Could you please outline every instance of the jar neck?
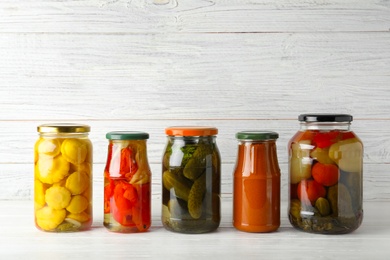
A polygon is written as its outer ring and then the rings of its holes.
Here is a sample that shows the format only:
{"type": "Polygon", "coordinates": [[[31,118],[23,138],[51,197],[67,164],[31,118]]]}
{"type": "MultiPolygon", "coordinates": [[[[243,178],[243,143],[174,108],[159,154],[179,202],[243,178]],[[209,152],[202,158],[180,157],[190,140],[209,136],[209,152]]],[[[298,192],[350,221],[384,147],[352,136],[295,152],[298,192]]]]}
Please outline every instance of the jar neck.
{"type": "Polygon", "coordinates": [[[43,138],[88,138],[88,132],[84,132],[86,133],[39,133],[39,136],[43,138]]]}
{"type": "Polygon", "coordinates": [[[349,131],[351,123],[349,122],[300,122],[300,130],[323,130],[327,131],[334,130],[338,130],[349,131]]]}
{"type": "Polygon", "coordinates": [[[216,141],[216,136],[167,136],[169,142],[173,142],[177,141],[187,143],[195,143],[193,144],[200,143],[215,143],[216,141]]]}
{"type": "Polygon", "coordinates": [[[264,176],[276,175],[280,174],[277,156],[276,140],[263,140],[259,141],[247,140],[239,140],[238,144],[238,152],[236,164],[236,169],[235,173],[239,176],[261,175],[264,176]]]}

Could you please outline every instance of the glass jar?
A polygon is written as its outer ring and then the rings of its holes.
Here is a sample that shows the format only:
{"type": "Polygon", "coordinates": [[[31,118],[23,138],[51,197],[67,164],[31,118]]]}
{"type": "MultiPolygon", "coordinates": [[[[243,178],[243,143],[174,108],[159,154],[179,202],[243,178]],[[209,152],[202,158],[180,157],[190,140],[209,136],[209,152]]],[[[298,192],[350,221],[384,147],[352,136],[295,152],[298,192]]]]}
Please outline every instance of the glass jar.
{"type": "Polygon", "coordinates": [[[122,233],[126,233],[143,232],[148,230],[151,224],[151,171],[148,163],[146,142],[149,137],[149,133],[134,131],[118,131],[106,133],[106,137],[109,141],[107,161],[104,173],[104,226],[110,231],[122,233]]]}
{"type": "Polygon", "coordinates": [[[363,183],[363,144],[354,132],[349,129],[353,116],[345,114],[303,114],[298,117],[300,124],[300,129],[289,142],[288,146],[289,154],[289,218],[292,225],[297,229],[313,233],[329,234],[348,233],[354,231],[360,226],[363,216],[362,201],[363,183]]]}
{"type": "Polygon", "coordinates": [[[217,128],[211,127],[170,127],[165,130],[167,137],[167,144],[163,155],[162,174],[162,223],[167,230],[183,233],[201,233],[210,232],[217,229],[220,223],[220,197],[221,175],[221,163],[220,154],[216,142],[217,128]]]}
{"type": "Polygon", "coordinates": [[[38,126],[39,138],[36,142],[34,148],[35,154],[34,165],[34,200],[35,224],[37,228],[44,231],[59,232],[79,231],[89,229],[92,223],[92,144],[87,136],[90,131],[90,127],[86,125],[70,124],[46,124],[38,126]]]}
{"type": "Polygon", "coordinates": [[[234,172],[233,195],[233,226],[240,231],[253,232],[271,232],[277,230],[280,225],[280,171],[277,156],[276,141],[278,134],[274,132],[260,131],[243,131],[236,134],[238,141],[238,153],[234,172]]]}

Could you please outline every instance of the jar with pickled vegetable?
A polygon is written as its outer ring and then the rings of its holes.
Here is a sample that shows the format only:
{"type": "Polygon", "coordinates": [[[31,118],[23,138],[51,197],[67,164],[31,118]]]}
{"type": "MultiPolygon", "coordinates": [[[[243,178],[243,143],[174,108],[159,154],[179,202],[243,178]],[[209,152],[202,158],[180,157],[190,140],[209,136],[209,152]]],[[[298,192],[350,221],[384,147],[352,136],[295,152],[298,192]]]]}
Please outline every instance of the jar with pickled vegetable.
{"type": "Polygon", "coordinates": [[[212,127],[170,127],[165,130],[167,137],[167,144],[163,155],[162,174],[162,222],[164,227],[168,230],[183,233],[202,233],[214,231],[219,227],[220,221],[220,207],[221,165],[220,154],[216,142],[216,136],[219,129],[212,127]]]}
{"type": "Polygon", "coordinates": [[[360,226],[363,218],[362,198],[363,184],[363,143],[350,128],[353,117],[347,114],[303,114],[298,117],[300,124],[300,129],[288,143],[289,157],[289,187],[290,191],[289,208],[289,218],[292,225],[299,230],[313,233],[330,234],[339,234],[352,232],[360,226]]]}
{"type": "Polygon", "coordinates": [[[86,230],[91,227],[92,221],[92,144],[87,136],[90,131],[90,127],[86,125],[70,124],[45,124],[38,126],[39,137],[35,144],[34,175],[34,200],[35,222],[37,228],[44,231],[57,232],[65,232],[86,230]]]}
{"type": "Polygon", "coordinates": [[[280,171],[277,157],[276,140],[279,136],[277,132],[259,131],[243,131],[236,134],[238,141],[238,153],[234,172],[233,195],[233,226],[240,231],[253,232],[271,232],[277,230],[280,225],[280,171]]]}
{"type": "Polygon", "coordinates": [[[148,163],[146,142],[149,137],[148,133],[136,131],[115,131],[106,134],[106,138],[109,140],[107,161],[104,173],[104,225],[109,231],[121,233],[127,233],[144,232],[148,230],[151,224],[151,171],[148,163]]]}

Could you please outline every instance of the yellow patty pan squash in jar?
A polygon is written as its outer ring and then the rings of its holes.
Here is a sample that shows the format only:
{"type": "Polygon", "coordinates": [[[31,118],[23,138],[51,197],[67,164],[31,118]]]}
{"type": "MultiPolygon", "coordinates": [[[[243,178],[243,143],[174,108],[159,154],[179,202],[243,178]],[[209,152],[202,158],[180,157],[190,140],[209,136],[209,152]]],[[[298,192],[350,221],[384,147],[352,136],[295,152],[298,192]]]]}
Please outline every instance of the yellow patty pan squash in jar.
{"type": "Polygon", "coordinates": [[[91,227],[92,221],[92,144],[87,136],[91,128],[87,125],[69,124],[65,124],[46,124],[38,126],[39,137],[34,146],[34,201],[35,223],[36,227],[42,231],[57,232],[65,232],[86,230],[91,227]]]}

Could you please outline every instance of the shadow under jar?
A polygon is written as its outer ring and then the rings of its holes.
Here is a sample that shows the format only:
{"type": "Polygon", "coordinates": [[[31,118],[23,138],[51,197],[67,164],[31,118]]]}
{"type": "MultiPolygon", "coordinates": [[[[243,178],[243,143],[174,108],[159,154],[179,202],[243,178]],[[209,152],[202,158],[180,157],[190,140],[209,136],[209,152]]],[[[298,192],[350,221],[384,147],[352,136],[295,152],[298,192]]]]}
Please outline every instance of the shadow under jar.
{"type": "Polygon", "coordinates": [[[341,114],[303,114],[298,117],[300,124],[300,129],[289,142],[288,146],[289,154],[289,217],[290,222],[295,228],[307,232],[325,234],[338,234],[352,232],[360,226],[363,218],[362,200],[363,186],[363,144],[354,132],[350,130],[350,124],[353,119],[351,115],[341,114]]]}
{"type": "Polygon", "coordinates": [[[216,142],[217,128],[211,127],[196,127],[184,126],[182,127],[170,127],[165,130],[167,137],[167,144],[163,155],[162,176],[162,222],[164,227],[168,230],[183,233],[202,233],[214,231],[219,227],[220,221],[220,197],[221,175],[221,163],[220,154],[216,142]]]}

